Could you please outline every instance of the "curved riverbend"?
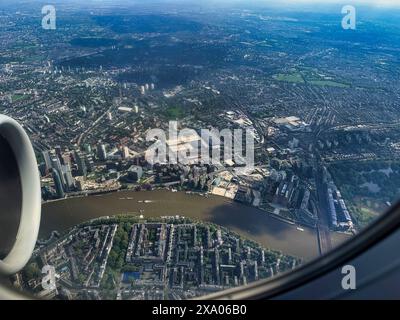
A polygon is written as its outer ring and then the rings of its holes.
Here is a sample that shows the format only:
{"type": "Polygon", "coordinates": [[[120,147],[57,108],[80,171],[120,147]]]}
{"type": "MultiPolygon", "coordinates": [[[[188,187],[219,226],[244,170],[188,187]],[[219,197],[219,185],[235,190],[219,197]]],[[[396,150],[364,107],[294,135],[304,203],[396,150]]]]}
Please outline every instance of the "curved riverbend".
{"type": "MultiPolygon", "coordinates": [[[[222,197],[214,196],[206,197],[194,194],[187,194],[183,192],[174,193],[166,190],[135,192],[131,191],[119,192],[79,198],[72,198],[65,200],[50,202],[43,205],[42,216],[42,224],[39,235],[43,238],[48,237],[52,231],[56,230],[61,232],[73,226],[94,218],[123,214],[143,215],[145,217],[154,217],[178,215],[214,223],[229,228],[245,237],[260,243],[265,247],[281,251],[285,253],[304,258],[308,260],[319,255],[316,230],[304,227],[299,230],[297,226],[284,222],[257,208],[249,207],[222,197]]],[[[349,237],[342,234],[332,233],[333,242],[338,243],[349,237]]]]}

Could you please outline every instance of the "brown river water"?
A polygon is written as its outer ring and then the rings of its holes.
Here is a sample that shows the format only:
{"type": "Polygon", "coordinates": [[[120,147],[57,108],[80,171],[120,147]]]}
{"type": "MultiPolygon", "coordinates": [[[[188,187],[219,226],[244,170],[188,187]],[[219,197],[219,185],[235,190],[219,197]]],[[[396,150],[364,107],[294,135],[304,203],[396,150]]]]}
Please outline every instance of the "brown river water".
{"type": "MultiPolygon", "coordinates": [[[[317,234],[315,229],[296,226],[280,220],[263,211],[253,207],[246,206],[222,197],[214,196],[206,197],[194,194],[187,194],[183,192],[173,192],[166,190],[151,191],[134,192],[132,191],[120,192],[49,202],[43,205],[40,237],[47,238],[52,231],[56,230],[62,232],[76,225],[94,218],[123,214],[143,215],[145,217],[173,216],[177,215],[213,223],[223,226],[261,244],[267,248],[278,250],[308,260],[319,255],[317,234]]],[[[332,243],[338,244],[349,237],[342,234],[332,233],[332,243]]]]}

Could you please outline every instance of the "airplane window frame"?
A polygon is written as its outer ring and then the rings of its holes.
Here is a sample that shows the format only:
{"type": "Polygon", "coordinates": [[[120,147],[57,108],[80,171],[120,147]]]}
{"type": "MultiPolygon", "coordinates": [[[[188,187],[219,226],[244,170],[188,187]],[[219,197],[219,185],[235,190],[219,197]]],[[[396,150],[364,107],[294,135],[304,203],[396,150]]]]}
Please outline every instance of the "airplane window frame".
{"type": "Polygon", "coordinates": [[[199,300],[216,300],[221,299],[244,300],[252,300],[273,299],[280,295],[293,290],[324,275],[337,268],[342,266],[378,243],[400,228],[400,202],[398,202],[385,213],[374,221],[359,233],[325,254],[315,258],[309,262],[293,270],[268,279],[260,280],[247,285],[234,288],[197,298],[199,300]]]}

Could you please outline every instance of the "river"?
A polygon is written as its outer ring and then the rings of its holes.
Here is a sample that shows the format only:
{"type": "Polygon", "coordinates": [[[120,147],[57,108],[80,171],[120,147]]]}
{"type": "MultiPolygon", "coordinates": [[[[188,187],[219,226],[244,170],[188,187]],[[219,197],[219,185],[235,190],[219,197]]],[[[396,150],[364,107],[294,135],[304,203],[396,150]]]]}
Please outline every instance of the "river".
{"type": "MultiPolygon", "coordinates": [[[[62,232],[73,226],[97,217],[125,214],[143,215],[145,217],[154,217],[178,215],[213,223],[226,227],[269,248],[309,260],[319,254],[316,231],[312,228],[298,227],[280,220],[263,211],[253,207],[249,207],[222,197],[214,196],[205,197],[195,194],[187,194],[183,192],[173,192],[165,190],[135,192],[131,191],[120,192],[49,202],[43,205],[40,237],[45,238],[54,230],[62,232]]],[[[348,237],[342,234],[332,233],[333,243],[339,243],[348,237]]]]}

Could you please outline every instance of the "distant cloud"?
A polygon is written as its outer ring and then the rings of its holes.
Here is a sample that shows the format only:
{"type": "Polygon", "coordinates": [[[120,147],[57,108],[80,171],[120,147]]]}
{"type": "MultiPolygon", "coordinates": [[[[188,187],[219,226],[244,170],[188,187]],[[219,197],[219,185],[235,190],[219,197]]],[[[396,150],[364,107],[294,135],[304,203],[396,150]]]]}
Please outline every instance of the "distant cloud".
{"type": "Polygon", "coordinates": [[[296,4],[304,3],[305,4],[310,4],[314,3],[323,4],[329,3],[330,4],[351,4],[366,5],[370,5],[380,7],[400,6],[400,0],[283,0],[284,3],[289,4],[289,3],[296,4]]]}

